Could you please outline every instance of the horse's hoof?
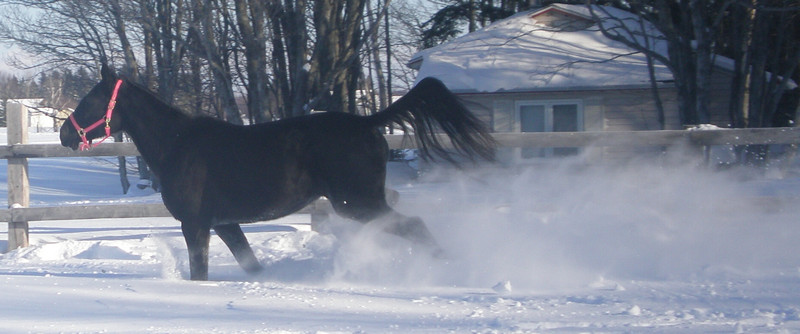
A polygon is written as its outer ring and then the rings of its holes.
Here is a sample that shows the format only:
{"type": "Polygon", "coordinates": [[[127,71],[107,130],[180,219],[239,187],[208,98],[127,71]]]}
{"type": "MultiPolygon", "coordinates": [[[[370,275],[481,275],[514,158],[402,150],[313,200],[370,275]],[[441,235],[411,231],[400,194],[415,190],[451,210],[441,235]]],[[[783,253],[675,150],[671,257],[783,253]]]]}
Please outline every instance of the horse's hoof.
{"type": "Polygon", "coordinates": [[[250,266],[243,268],[247,274],[254,275],[256,275],[264,271],[264,267],[259,264],[260,265],[250,266]]]}
{"type": "Polygon", "coordinates": [[[446,260],[450,259],[450,257],[446,251],[440,247],[436,246],[431,252],[431,257],[438,260],[446,260]]]}
{"type": "Polygon", "coordinates": [[[205,276],[199,275],[194,275],[190,277],[191,282],[192,281],[208,281],[208,277],[206,274],[205,276]]]}

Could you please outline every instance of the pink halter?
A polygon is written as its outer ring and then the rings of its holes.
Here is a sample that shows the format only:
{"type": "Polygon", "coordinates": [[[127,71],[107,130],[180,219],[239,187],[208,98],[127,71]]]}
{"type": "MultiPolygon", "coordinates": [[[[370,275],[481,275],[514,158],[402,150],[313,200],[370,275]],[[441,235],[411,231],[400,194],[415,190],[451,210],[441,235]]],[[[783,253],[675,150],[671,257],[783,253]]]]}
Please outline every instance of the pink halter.
{"type": "Polygon", "coordinates": [[[111,136],[110,121],[114,110],[119,89],[122,83],[121,79],[117,80],[117,81],[108,105],[105,117],[85,128],[81,128],[75,120],[74,113],[69,116],[69,118],[81,138],[82,142],[79,147],[81,151],[95,147],[111,136]],[[99,142],[92,144],[86,137],[87,133],[98,127],[105,122],[105,129],[106,135],[99,142]]]}

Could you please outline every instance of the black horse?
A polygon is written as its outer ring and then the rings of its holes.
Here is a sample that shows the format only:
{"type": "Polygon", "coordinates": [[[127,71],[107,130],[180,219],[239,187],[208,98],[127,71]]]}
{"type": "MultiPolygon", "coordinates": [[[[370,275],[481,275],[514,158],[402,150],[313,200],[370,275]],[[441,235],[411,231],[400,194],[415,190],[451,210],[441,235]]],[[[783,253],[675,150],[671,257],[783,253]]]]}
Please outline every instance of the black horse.
{"type": "Polygon", "coordinates": [[[388,146],[379,129],[391,123],[412,128],[423,156],[437,155],[454,162],[454,153],[471,158],[494,159],[494,142],[482,123],[464,107],[440,81],[430,78],[422,80],[405,96],[381,112],[367,117],[338,112],[327,112],[249,126],[238,126],[208,117],[192,117],[169,105],[145,88],[117,75],[104,64],[102,71],[102,79],[81,101],[71,117],[60,129],[61,145],[77,149],[104,135],[102,124],[106,124],[105,134],[126,131],[147,163],[162,182],[162,198],[170,213],[180,222],[189,253],[191,280],[208,279],[208,249],[211,228],[226,243],[243,269],[251,273],[262,269],[238,224],[274,219],[296,212],[321,196],[327,197],[338,215],[364,223],[380,219],[384,230],[435,250],[437,245],[421,219],[401,215],[390,208],[385,199],[385,181],[388,146]],[[444,132],[452,141],[451,149],[445,146],[435,132],[444,132]]]}

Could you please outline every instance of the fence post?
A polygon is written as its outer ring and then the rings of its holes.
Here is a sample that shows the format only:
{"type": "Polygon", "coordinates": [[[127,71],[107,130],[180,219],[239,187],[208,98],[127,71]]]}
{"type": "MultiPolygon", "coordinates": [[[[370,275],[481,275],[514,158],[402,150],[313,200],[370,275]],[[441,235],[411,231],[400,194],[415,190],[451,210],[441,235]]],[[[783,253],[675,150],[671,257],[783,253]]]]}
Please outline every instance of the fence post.
{"type": "MultiPolygon", "coordinates": [[[[9,158],[7,172],[8,198],[9,208],[22,207],[28,207],[30,194],[28,172],[28,162],[26,158],[9,158]]],[[[7,114],[7,139],[8,145],[22,144],[26,144],[28,140],[28,114],[27,109],[24,105],[17,103],[8,103],[6,108],[7,114]]],[[[8,224],[8,251],[29,245],[28,231],[29,229],[27,221],[16,221],[12,214],[12,217],[8,224]]]]}

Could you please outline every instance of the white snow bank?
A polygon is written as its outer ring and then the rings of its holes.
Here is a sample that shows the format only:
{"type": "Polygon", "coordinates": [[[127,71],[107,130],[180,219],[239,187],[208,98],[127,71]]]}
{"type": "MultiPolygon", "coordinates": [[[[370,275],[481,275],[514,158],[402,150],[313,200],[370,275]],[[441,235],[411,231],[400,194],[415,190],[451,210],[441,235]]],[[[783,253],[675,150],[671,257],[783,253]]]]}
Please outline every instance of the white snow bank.
{"type": "MultiPolygon", "coordinates": [[[[0,255],[0,333],[112,332],[117,333],[299,333],[563,332],[800,332],[800,255],[795,244],[800,234],[800,178],[764,179],[744,173],[712,172],[691,162],[684,164],[633,163],[623,166],[587,166],[574,159],[522,169],[491,169],[460,172],[445,170],[428,172],[419,180],[392,175],[391,186],[401,192],[397,210],[423,218],[446,251],[445,258],[433,258],[405,241],[340,218],[332,218],[323,234],[309,230],[308,215],[294,215],[276,222],[244,225],[245,232],[266,271],[256,277],[244,274],[220,239],[212,237],[210,253],[210,282],[189,282],[186,248],[177,222],[168,218],[31,222],[31,247],[0,255]]],[[[40,205],[78,202],[152,201],[155,195],[144,191],[120,196],[113,167],[98,159],[31,159],[32,197],[40,205]]],[[[0,247],[5,247],[6,225],[0,223],[0,247]]]]}
{"type": "Polygon", "coordinates": [[[779,187],[764,180],[737,181],[737,174],[715,173],[696,166],[661,166],[645,163],[619,167],[587,167],[576,162],[560,165],[541,166],[517,172],[463,174],[439,184],[418,184],[405,190],[414,193],[401,195],[400,210],[422,216],[449,253],[448,259],[442,261],[407,252],[402,245],[392,248],[384,236],[371,236],[339,251],[343,264],[357,268],[349,275],[375,282],[400,281],[404,284],[424,284],[487,287],[508,279],[516,289],[546,289],[585,286],[600,277],[616,280],[689,280],[699,278],[773,275],[781,273],[797,276],[800,265],[800,255],[793,251],[800,234],[796,219],[800,214],[800,180],[781,180],[779,187]],[[402,270],[393,270],[403,263],[402,270]]]}

